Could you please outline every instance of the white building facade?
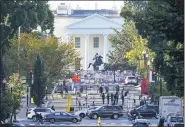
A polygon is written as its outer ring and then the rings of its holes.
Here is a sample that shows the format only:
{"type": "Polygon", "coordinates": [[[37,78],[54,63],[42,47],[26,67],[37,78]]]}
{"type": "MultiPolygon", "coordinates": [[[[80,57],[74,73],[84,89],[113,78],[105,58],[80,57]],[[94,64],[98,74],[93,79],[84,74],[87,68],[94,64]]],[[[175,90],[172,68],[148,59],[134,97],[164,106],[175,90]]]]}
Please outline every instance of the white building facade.
{"type": "MultiPolygon", "coordinates": [[[[119,31],[122,29],[123,20],[121,17],[117,16],[106,16],[96,13],[92,14],[94,13],[92,11],[88,11],[92,13],[91,14],[86,16],[82,15],[82,13],[77,16],[76,17],[77,13],[74,17],[73,13],[73,9],[70,13],[72,15],[57,15],[55,18],[55,29],[54,33],[56,37],[62,38],[63,41],[69,41],[70,38],[72,38],[75,44],[75,48],[80,52],[80,56],[81,60],[80,63],[83,70],[87,70],[89,63],[93,63],[93,59],[96,53],[97,53],[102,56],[103,56],[103,61],[104,63],[108,63],[108,59],[107,55],[109,50],[111,49],[111,45],[109,41],[109,38],[113,35],[115,35],[115,30],[114,32],[113,28],[119,31]]],[[[79,12],[83,12],[83,10],[79,10],[81,11],[76,11],[79,12]]],[[[101,12],[103,11],[98,11],[101,12]]]]}

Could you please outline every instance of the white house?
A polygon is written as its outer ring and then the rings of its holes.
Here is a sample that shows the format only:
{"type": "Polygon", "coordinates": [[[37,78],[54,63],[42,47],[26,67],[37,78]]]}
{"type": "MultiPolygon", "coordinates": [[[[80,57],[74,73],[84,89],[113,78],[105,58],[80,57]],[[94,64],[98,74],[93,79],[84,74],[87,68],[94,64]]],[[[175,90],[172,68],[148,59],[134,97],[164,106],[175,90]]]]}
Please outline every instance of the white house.
{"type": "Polygon", "coordinates": [[[107,56],[108,52],[111,48],[110,42],[109,41],[109,37],[115,34],[114,30],[111,28],[116,28],[119,32],[122,28],[123,20],[114,10],[84,10],[69,10],[69,8],[67,13],[67,11],[61,11],[66,13],[64,14],[58,14],[55,18],[55,29],[54,34],[58,37],[62,38],[64,41],[69,40],[69,38],[73,38],[75,44],[75,48],[79,51],[82,59],[81,60],[82,69],[86,71],[89,64],[90,63],[94,61],[92,60],[96,53],[103,56],[103,62],[107,64],[108,60],[107,56]],[[69,11],[70,13],[68,14],[69,11]]]}

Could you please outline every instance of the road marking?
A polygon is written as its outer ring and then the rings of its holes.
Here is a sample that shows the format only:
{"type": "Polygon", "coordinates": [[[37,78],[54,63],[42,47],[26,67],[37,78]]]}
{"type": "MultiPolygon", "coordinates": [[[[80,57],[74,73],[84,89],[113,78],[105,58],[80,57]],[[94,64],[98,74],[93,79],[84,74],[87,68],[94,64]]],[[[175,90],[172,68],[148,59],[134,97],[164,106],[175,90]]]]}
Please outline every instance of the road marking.
{"type": "Polygon", "coordinates": [[[62,125],[67,125],[65,124],[59,124],[62,125]]]}
{"type": "Polygon", "coordinates": [[[36,125],[34,124],[28,124],[31,125],[36,125]]]}
{"type": "Polygon", "coordinates": [[[117,124],[115,123],[109,123],[112,124],[117,124]]]}

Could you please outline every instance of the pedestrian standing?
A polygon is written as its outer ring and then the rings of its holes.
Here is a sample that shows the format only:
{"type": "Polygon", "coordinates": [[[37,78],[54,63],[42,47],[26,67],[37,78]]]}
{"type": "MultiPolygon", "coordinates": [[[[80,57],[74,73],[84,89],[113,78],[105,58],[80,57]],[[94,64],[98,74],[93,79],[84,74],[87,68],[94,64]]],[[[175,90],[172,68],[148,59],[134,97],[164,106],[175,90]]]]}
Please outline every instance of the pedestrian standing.
{"type": "Polygon", "coordinates": [[[122,94],[121,97],[122,101],[122,105],[124,105],[124,94],[122,94]]]}
{"type": "Polygon", "coordinates": [[[143,99],[144,102],[144,106],[146,104],[146,100],[144,96],[144,101],[143,99]]]}
{"type": "Polygon", "coordinates": [[[83,86],[80,86],[80,93],[83,93],[83,86]]]}
{"type": "Polygon", "coordinates": [[[119,92],[119,88],[120,89],[118,84],[116,87],[116,92],[119,92]]]}
{"type": "Polygon", "coordinates": [[[109,91],[109,88],[107,84],[105,87],[106,93],[110,92],[109,91]]]}
{"type": "Polygon", "coordinates": [[[164,127],[164,125],[165,119],[162,117],[160,117],[158,127],[164,127]]]}
{"type": "Polygon", "coordinates": [[[110,96],[108,92],[107,94],[107,104],[109,104],[109,100],[110,96]]]}
{"type": "Polygon", "coordinates": [[[144,105],[144,101],[142,99],[140,102],[140,106],[144,105]]]}
{"type": "Polygon", "coordinates": [[[116,105],[118,105],[119,94],[120,93],[116,92],[116,105]]]}
{"type": "Polygon", "coordinates": [[[124,88],[123,86],[121,93],[122,94],[124,94],[124,88]]]}
{"type": "Polygon", "coordinates": [[[114,96],[112,92],[111,94],[111,104],[113,105],[114,100],[114,96]]]}
{"type": "Polygon", "coordinates": [[[114,93],[114,101],[113,105],[116,105],[117,97],[116,93],[115,95],[114,93]]]}
{"type": "Polygon", "coordinates": [[[81,103],[81,96],[79,92],[79,95],[77,99],[79,107],[79,110],[82,110],[81,103]]]}
{"type": "Polygon", "coordinates": [[[103,93],[103,89],[102,84],[99,89],[99,93],[102,94],[103,93]]]}
{"type": "Polygon", "coordinates": [[[102,95],[102,100],[104,105],[105,96],[104,92],[102,95]]]}

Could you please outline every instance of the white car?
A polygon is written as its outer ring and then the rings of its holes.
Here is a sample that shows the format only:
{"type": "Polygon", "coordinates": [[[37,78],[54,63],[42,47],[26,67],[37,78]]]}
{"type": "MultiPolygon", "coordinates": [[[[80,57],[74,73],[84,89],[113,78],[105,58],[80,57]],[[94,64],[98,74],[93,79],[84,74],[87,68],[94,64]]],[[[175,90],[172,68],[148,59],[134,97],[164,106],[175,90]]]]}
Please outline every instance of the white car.
{"type": "Polygon", "coordinates": [[[128,84],[132,84],[137,85],[137,78],[134,76],[127,76],[125,79],[125,84],[127,85],[128,84]]]}
{"type": "Polygon", "coordinates": [[[48,114],[54,113],[55,111],[50,108],[30,108],[27,113],[27,118],[30,119],[32,119],[35,123],[37,120],[35,113],[36,111],[39,115],[40,114],[40,112],[43,117],[48,114]]]}
{"type": "Polygon", "coordinates": [[[167,126],[170,127],[174,127],[175,124],[184,124],[184,120],[183,116],[170,116],[168,117],[167,118],[167,126]]]}
{"type": "Polygon", "coordinates": [[[92,107],[88,109],[82,110],[75,112],[75,115],[77,115],[81,117],[82,118],[84,118],[86,115],[87,111],[95,110],[97,108],[101,106],[95,106],[93,107],[92,107]]]}

